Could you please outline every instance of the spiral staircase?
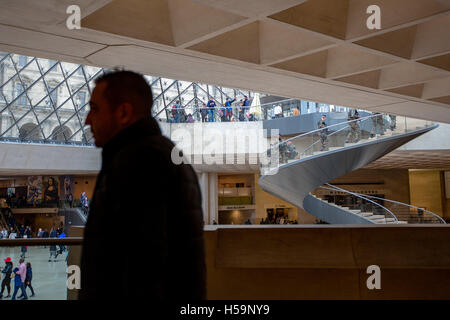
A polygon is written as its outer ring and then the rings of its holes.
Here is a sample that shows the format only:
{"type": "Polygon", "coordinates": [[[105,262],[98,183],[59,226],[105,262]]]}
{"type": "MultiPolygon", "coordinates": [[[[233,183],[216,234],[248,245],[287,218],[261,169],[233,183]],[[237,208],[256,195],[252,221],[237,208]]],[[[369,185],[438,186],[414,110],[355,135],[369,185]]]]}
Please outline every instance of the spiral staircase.
{"type": "MultiPolygon", "coordinates": [[[[408,220],[399,220],[393,212],[385,207],[381,208],[382,214],[366,211],[360,208],[350,208],[333,203],[312,194],[314,190],[333,180],[353,171],[361,168],[385,155],[417,137],[439,126],[427,121],[400,117],[383,119],[386,130],[376,125],[376,117],[384,117],[378,114],[327,127],[326,142],[323,144],[323,128],[299,135],[274,145],[268,150],[266,155],[270,158],[269,165],[261,168],[261,175],[258,183],[262,189],[305,210],[317,218],[331,224],[363,224],[408,223],[408,220]],[[288,157],[282,154],[289,149],[301,150],[288,157]],[[356,137],[353,122],[361,129],[360,138],[356,137]]],[[[366,197],[341,189],[340,192],[345,192],[357,197],[364,197],[365,202],[370,200],[366,197]]],[[[434,222],[439,223],[446,223],[441,219],[435,217],[434,222]]],[[[335,186],[328,185],[328,188],[338,191],[335,186]]],[[[403,203],[402,206],[414,207],[403,203]]]]}

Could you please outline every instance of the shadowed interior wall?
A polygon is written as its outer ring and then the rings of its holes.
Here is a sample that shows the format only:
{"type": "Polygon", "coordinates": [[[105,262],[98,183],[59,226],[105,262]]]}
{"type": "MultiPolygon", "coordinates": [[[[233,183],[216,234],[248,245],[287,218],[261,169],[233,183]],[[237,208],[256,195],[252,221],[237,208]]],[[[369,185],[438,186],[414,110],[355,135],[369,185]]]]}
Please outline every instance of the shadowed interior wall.
{"type": "Polygon", "coordinates": [[[425,209],[434,212],[442,217],[444,213],[444,206],[445,202],[444,195],[444,183],[441,171],[433,170],[415,170],[409,172],[410,180],[411,204],[425,209]]]}

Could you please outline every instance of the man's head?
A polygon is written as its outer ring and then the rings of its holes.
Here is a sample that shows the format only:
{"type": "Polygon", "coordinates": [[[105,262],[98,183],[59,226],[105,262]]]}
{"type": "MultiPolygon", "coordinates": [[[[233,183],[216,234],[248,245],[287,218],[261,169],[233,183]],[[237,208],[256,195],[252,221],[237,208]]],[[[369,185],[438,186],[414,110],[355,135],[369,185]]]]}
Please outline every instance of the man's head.
{"type": "Polygon", "coordinates": [[[94,137],[96,146],[103,147],[107,142],[121,131],[142,118],[150,117],[150,112],[153,102],[153,97],[151,89],[147,82],[142,75],[129,71],[115,71],[106,74],[96,79],[96,85],[91,96],[90,103],[90,111],[86,119],[86,124],[91,126],[91,130],[94,137]]]}
{"type": "Polygon", "coordinates": [[[322,115],[322,120],[325,120],[326,119],[326,115],[322,115]]]}
{"type": "Polygon", "coordinates": [[[22,257],[19,261],[20,265],[21,264],[25,261],[24,260],[22,257]]]}

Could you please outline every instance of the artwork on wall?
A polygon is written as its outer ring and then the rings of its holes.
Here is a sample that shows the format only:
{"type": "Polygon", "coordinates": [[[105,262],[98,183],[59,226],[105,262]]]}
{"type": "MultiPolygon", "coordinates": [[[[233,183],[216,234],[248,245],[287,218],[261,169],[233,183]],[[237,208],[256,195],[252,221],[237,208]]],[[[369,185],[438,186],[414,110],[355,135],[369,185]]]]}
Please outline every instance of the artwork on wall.
{"type": "Polygon", "coordinates": [[[42,176],[30,176],[28,177],[27,188],[27,203],[33,205],[40,204],[42,200],[42,176]]]}
{"type": "Polygon", "coordinates": [[[14,195],[16,191],[15,188],[10,187],[10,188],[7,189],[7,193],[8,197],[12,197],[13,195],[13,193],[14,195]]]}
{"type": "Polygon", "coordinates": [[[48,176],[43,178],[43,199],[45,204],[50,205],[56,205],[59,199],[58,192],[58,177],[50,176],[48,176]]]}
{"type": "Polygon", "coordinates": [[[74,177],[72,176],[61,176],[60,179],[60,195],[61,199],[69,200],[70,196],[73,200],[74,188],[74,177]]]}

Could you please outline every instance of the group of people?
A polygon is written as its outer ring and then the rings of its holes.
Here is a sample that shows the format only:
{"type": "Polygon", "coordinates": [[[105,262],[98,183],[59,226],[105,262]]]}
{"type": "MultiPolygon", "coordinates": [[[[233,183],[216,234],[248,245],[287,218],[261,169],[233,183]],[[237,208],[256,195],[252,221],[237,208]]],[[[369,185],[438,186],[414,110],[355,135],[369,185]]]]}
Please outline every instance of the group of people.
{"type": "MultiPolygon", "coordinates": [[[[227,97],[224,105],[219,107],[217,106],[216,101],[212,98],[209,99],[207,103],[202,105],[197,111],[199,111],[202,122],[215,122],[219,120],[222,122],[249,121],[255,121],[256,117],[254,114],[249,112],[250,108],[250,99],[245,95],[239,102],[237,115],[233,113],[233,103],[237,100],[227,97]]],[[[194,116],[190,113],[186,114],[185,110],[181,105],[178,99],[170,112],[170,117],[169,121],[175,123],[192,123],[196,121],[194,116]]]]}
{"type": "Polygon", "coordinates": [[[31,294],[30,298],[36,295],[32,286],[32,281],[33,275],[32,270],[31,263],[27,262],[26,265],[24,258],[20,258],[18,267],[13,268],[13,263],[10,257],[4,259],[5,265],[1,271],[3,278],[1,284],[0,299],[2,299],[6,287],[8,295],[6,297],[12,300],[16,300],[16,296],[20,288],[22,294],[17,298],[24,300],[28,299],[26,289],[30,287],[31,294]],[[11,281],[14,278],[14,290],[11,298],[11,281]]]}
{"type": "Polygon", "coordinates": [[[298,153],[295,146],[292,142],[293,141],[288,141],[285,143],[281,143],[283,142],[280,136],[279,141],[279,153],[280,163],[285,163],[289,160],[291,160],[295,159],[298,155],[298,153]]]}
{"type": "Polygon", "coordinates": [[[287,214],[280,212],[276,212],[275,214],[272,212],[268,212],[266,218],[261,218],[260,224],[298,224],[298,220],[289,220],[287,214]]]}
{"type": "MultiPolygon", "coordinates": [[[[346,138],[345,143],[357,143],[361,138],[361,129],[358,123],[360,118],[359,111],[353,108],[349,110],[347,118],[350,129],[346,138]]],[[[326,115],[322,115],[321,119],[318,121],[317,128],[320,129],[319,134],[320,143],[321,143],[320,151],[328,150],[328,126],[326,122],[326,115]]],[[[377,127],[380,126],[380,135],[384,135],[386,131],[383,118],[383,114],[378,112],[374,112],[371,118],[372,123],[372,127],[370,135],[371,138],[375,137],[377,131],[377,127]]],[[[396,129],[396,116],[389,114],[390,122],[389,121],[390,130],[393,131],[396,129]]]]}

